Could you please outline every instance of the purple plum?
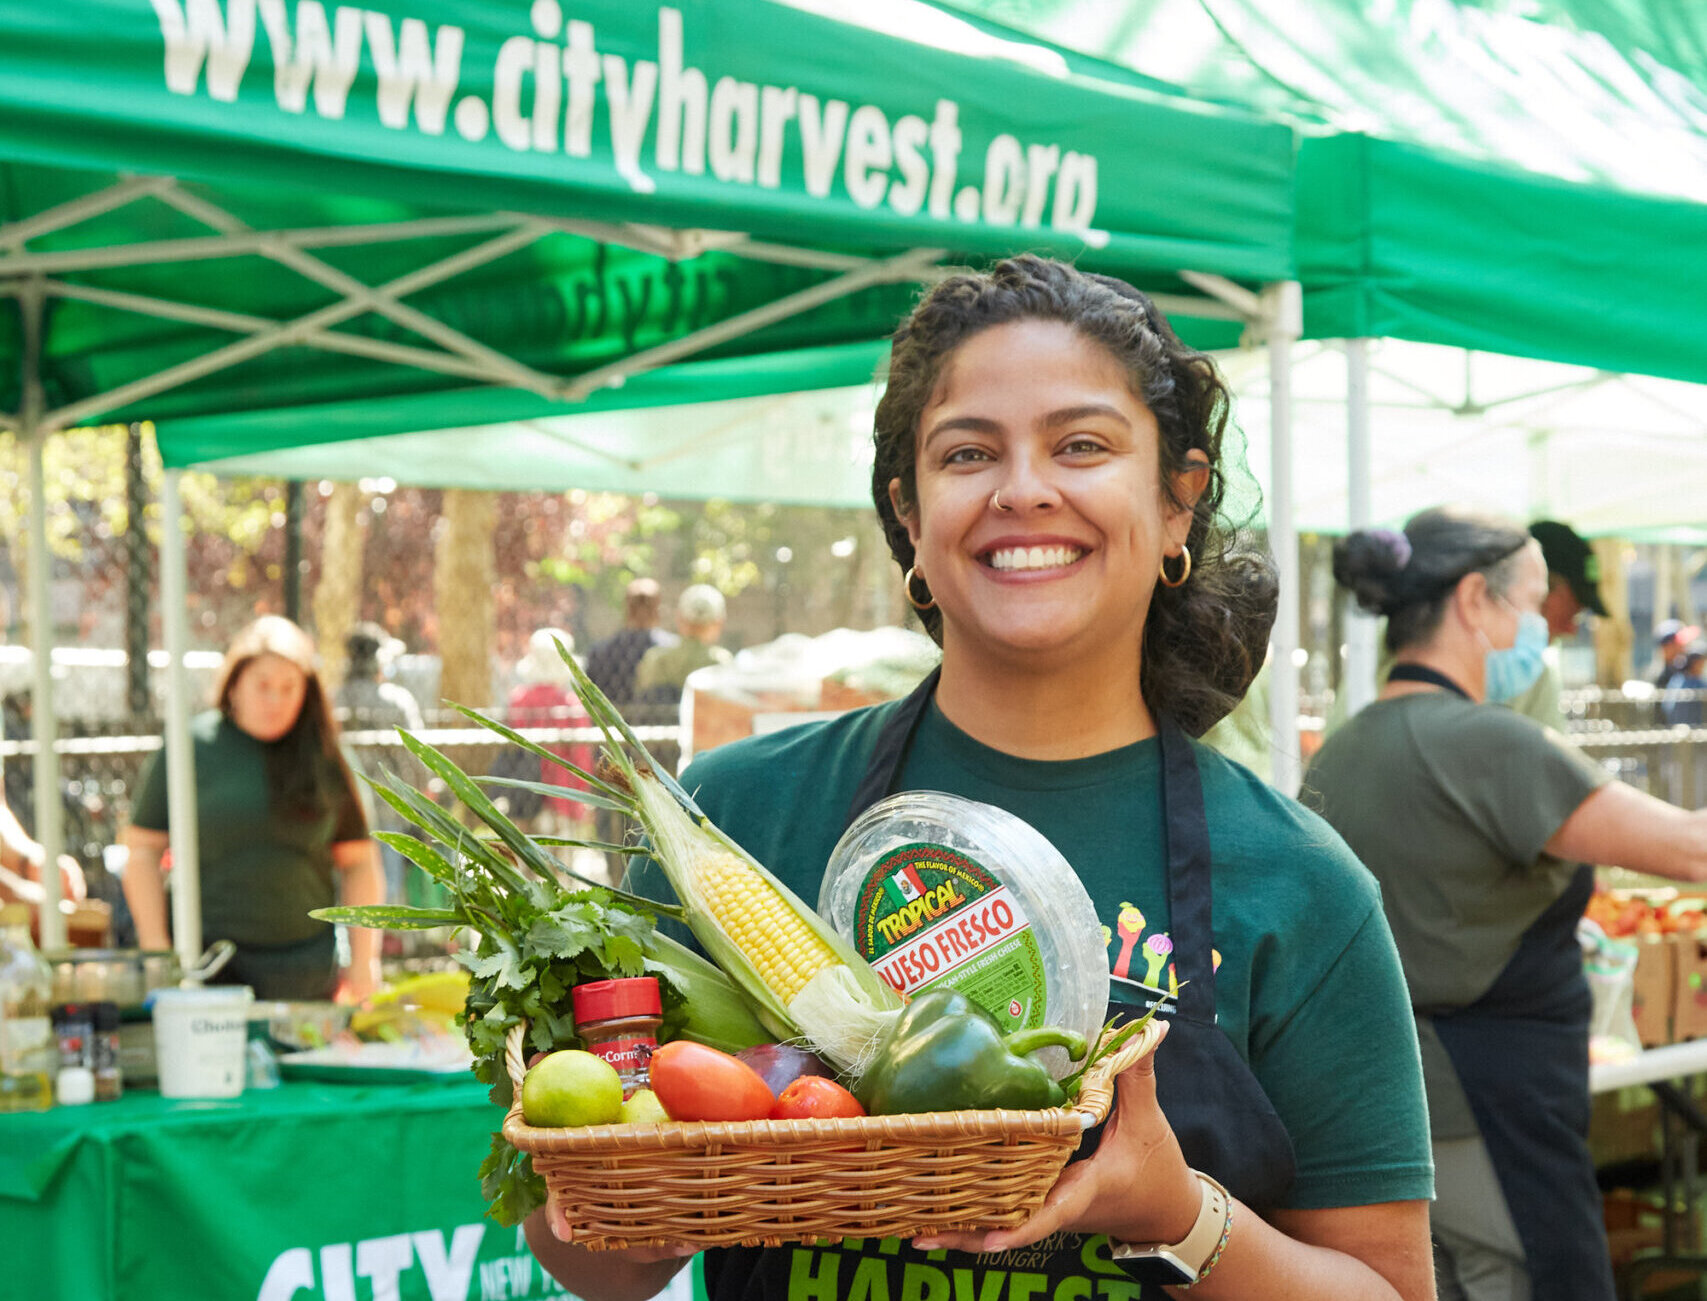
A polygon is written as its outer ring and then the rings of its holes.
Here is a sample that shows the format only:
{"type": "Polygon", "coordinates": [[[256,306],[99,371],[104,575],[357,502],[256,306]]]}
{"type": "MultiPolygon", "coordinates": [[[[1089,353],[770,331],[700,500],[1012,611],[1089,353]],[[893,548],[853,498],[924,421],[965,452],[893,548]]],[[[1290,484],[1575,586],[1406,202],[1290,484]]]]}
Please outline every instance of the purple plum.
{"type": "Polygon", "coordinates": [[[757,1073],[778,1096],[789,1083],[802,1076],[817,1076],[834,1078],[836,1073],[829,1065],[807,1050],[795,1046],[774,1043],[757,1045],[740,1051],[736,1056],[757,1073]]]}

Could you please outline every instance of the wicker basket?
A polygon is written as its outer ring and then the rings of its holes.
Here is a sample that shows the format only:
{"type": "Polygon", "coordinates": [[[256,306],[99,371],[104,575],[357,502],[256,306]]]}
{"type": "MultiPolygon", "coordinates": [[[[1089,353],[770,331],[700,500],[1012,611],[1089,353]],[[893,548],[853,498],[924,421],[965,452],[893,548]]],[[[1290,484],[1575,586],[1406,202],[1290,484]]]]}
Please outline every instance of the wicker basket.
{"type": "Polygon", "coordinates": [[[1114,1077],[1148,1051],[1162,1031],[1154,1021],[1087,1073],[1074,1107],[1038,1111],[970,1110],[871,1117],[540,1128],[527,1125],[521,1111],[524,1025],[510,1031],[505,1060],[516,1096],[503,1124],[504,1137],[527,1154],[574,1231],[576,1244],[599,1249],[682,1243],[710,1246],[780,1244],[787,1241],[900,1236],[961,1229],[1009,1227],[1022,1223],[1038,1208],[1085,1132],[1105,1116],[1112,1096],[1114,1077]]]}

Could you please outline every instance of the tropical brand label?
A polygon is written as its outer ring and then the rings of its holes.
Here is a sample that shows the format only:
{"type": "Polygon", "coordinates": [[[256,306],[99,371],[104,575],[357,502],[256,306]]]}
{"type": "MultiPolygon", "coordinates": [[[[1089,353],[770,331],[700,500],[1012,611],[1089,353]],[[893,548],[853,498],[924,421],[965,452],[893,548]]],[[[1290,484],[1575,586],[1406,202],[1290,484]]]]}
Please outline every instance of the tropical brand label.
{"type": "Polygon", "coordinates": [[[890,851],[870,870],[861,889],[855,911],[854,944],[891,987],[908,996],[939,986],[953,987],[987,1010],[1006,1031],[1044,1024],[1047,999],[1046,971],[1037,939],[1020,902],[1002,882],[975,860],[945,846],[913,842],[890,851]]]}

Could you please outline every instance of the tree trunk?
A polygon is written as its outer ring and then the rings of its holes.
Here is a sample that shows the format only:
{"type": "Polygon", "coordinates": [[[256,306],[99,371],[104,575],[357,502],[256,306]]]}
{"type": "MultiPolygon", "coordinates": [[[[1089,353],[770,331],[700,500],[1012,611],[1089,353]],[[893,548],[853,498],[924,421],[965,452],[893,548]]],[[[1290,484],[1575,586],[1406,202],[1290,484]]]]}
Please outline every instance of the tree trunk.
{"type": "Polygon", "coordinates": [[[359,522],[362,494],[356,484],[337,483],[327,503],[321,549],[320,577],[311,600],[314,630],[322,662],[322,680],[326,690],[334,696],[343,679],[345,667],[345,641],[359,614],[360,592],[363,569],[363,537],[359,522]]]}
{"type": "Polygon", "coordinates": [[[1604,688],[1613,689],[1635,676],[1633,634],[1629,612],[1629,594],[1624,553],[1625,545],[1621,538],[1595,538],[1591,544],[1599,563],[1600,576],[1598,588],[1610,617],[1594,620],[1593,631],[1597,663],[1597,684],[1604,688]]]}
{"type": "Polygon", "coordinates": [[[439,647],[442,663],[440,697],[475,707],[492,706],[490,652],[493,636],[492,592],[495,580],[493,537],[496,513],[496,494],[464,490],[446,490],[443,497],[442,515],[444,526],[435,551],[435,602],[438,613],[439,647]]]}

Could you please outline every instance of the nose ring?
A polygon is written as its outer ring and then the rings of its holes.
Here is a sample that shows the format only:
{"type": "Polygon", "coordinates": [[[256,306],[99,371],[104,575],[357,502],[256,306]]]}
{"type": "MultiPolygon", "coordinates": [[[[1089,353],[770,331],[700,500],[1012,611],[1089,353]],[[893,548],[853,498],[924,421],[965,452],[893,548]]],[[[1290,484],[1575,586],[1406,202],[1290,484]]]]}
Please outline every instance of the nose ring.
{"type": "Polygon", "coordinates": [[[999,512],[1010,512],[1014,509],[1010,506],[1005,506],[999,501],[999,489],[992,493],[990,504],[993,509],[999,512]]]}

